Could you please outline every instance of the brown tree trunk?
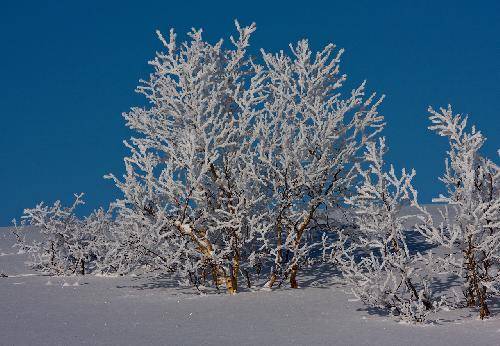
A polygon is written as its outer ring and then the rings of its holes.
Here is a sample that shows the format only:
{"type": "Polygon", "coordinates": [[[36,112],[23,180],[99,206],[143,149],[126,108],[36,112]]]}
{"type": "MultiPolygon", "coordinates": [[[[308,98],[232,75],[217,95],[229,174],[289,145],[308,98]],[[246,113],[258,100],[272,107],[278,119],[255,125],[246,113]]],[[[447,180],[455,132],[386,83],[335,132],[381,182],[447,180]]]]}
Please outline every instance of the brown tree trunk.
{"type": "MultiPolygon", "coordinates": [[[[309,224],[311,220],[318,205],[313,205],[309,211],[309,213],[305,216],[303,220],[299,225],[296,230],[296,237],[294,243],[294,258],[300,245],[301,239],[306,228],[309,224]]],[[[296,257],[292,260],[295,262],[292,266],[290,273],[290,284],[291,288],[298,288],[297,276],[298,270],[298,263],[296,257]]]]}
{"type": "Polygon", "coordinates": [[[298,283],[296,279],[298,271],[298,266],[296,263],[294,266],[293,264],[290,274],[290,284],[291,288],[295,288],[294,289],[298,288],[298,283]]]}
{"type": "Polygon", "coordinates": [[[490,316],[490,312],[487,305],[486,300],[486,287],[483,287],[481,291],[479,296],[480,304],[480,318],[482,319],[486,318],[490,316]]]}
{"type": "Polygon", "coordinates": [[[236,293],[236,284],[237,284],[234,280],[232,274],[228,275],[227,275],[225,269],[218,265],[214,265],[212,269],[212,273],[213,279],[217,289],[222,285],[224,285],[225,286],[228,293],[232,294],[236,293]]]}
{"type": "Polygon", "coordinates": [[[238,281],[239,267],[240,263],[239,254],[236,252],[233,258],[233,264],[232,271],[230,275],[231,287],[231,289],[228,289],[229,293],[232,294],[237,293],[238,287],[238,281]]]}
{"type": "Polygon", "coordinates": [[[249,287],[250,289],[252,285],[251,282],[250,274],[247,270],[243,269],[242,270],[242,271],[246,279],[248,289],[249,287]]]}
{"type": "Polygon", "coordinates": [[[467,279],[469,287],[467,292],[467,307],[474,307],[479,306],[480,310],[479,314],[481,319],[487,318],[490,314],[489,308],[488,308],[486,300],[487,296],[486,291],[486,287],[482,286],[480,282],[478,263],[476,260],[473,245],[472,236],[469,236],[468,243],[468,248],[465,253],[465,257],[467,265],[467,279]]]}
{"type": "Polygon", "coordinates": [[[232,276],[228,276],[225,278],[226,284],[226,288],[228,293],[231,294],[235,294],[236,292],[236,288],[235,283],[233,280],[232,276]]]}
{"type": "Polygon", "coordinates": [[[272,288],[272,287],[276,281],[277,280],[277,276],[275,272],[273,272],[270,277],[269,281],[268,282],[268,288],[272,288]]]}

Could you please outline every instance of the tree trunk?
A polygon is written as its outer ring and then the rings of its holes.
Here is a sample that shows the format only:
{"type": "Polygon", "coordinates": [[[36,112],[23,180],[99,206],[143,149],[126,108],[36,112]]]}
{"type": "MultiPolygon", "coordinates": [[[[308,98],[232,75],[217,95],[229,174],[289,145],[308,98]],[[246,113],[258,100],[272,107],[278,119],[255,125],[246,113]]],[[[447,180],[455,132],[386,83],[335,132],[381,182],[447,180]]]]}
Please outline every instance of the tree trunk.
{"type": "Polygon", "coordinates": [[[248,289],[249,287],[250,289],[252,285],[251,282],[250,274],[247,270],[243,269],[242,270],[242,271],[246,279],[248,289]]]}
{"type": "Polygon", "coordinates": [[[480,319],[482,319],[486,318],[490,316],[490,312],[487,305],[486,300],[486,287],[483,287],[483,289],[480,295],[480,319]]]}
{"type": "Polygon", "coordinates": [[[226,272],[223,267],[222,267],[218,265],[214,265],[212,269],[212,274],[215,285],[218,290],[221,285],[225,286],[228,293],[232,294],[236,293],[236,288],[237,282],[234,281],[233,276],[232,274],[228,275],[227,276],[226,272]]]}
{"type": "Polygon", "coordinates": [[[480,310],[479,316],[481,320],[482,319],[487,318],[490,314],[489,308],[488,308],[486,300],[487,295],[485,286],[481,285],[478,264],[476,260],[474,251],[473,246],[472,238],[473,237],[469,236],[468,243],[468,248],[465,254],[468,272],[467,273],[467,280],[469,286],[467,292],[467,307],[474,307],[479,306],[480,310]]]}
{"type": "Polygon", "coordinates": [[[298,260],[296,257],[297,251],[300,246],[301,239],[306,228],[309,224],[311,220],[318,205],[313,205],[308,213],[300,224],[296,230],[296,237],[294,243],[294,256],[293,261],[295,262],[292,266],[290,273],[290,282],[291,288],[298,288],[298,283],[296,278],[298,271],[298,260]]]}
{"type": "Polygon", "coordinates": [[[279,218],[276,229],[277,242],[277,246],[278,248],[276,258],[275,267],[272,273],[268,282],[268,288],[272,288],[277,279],[277,272],[280,267],[281,269],[283,258],[282,251],[283,253],[282,244],[282,230],[281,221],[279,218]]]}
{"type": "Polygon", "coordinates": [[[231,289],[228,288],[229,293],[232,294],[237,293],[238,287],[238,281],[239,267],[240,263],[239,254],[236,252],[233,258],[233,265],[231,273],[230,272],[231,289]]]}
{"type": "Polygon", "coordinates": [[[291,288],[295,288],[294,289],[298,288],[298,283],[296,279],[298,271],[298,265],[296,264],[295,263],[292,267],[290,275],[290,282],[291,288]]]}

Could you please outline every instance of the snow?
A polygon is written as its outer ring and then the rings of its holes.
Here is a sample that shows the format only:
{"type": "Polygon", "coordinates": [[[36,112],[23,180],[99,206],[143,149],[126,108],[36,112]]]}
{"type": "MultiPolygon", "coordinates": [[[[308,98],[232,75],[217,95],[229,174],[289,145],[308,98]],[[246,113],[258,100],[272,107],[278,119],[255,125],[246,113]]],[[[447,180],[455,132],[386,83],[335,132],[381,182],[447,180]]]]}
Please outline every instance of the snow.
{"type": "Polygon", "coordinates": [[[321,284],[313,288],[302,276],[303,287],[299,289],[257,290],[231,295],[209,293],[203,296],[192,289],[178,287],[175,280],[163,277],[145,276],[126,277],[82,276],[49,277],[32,272],[24,266],[25,256],[12,247],[14,238],[6,227],[0,230],[0,252],[8,255],[0,256],[0,271],[9,276],[0,280],[0,295],[1,299],[0,322],[1,344],[32,345],[90,344],[94,345],[131,344],[186,345],[202,344],[281,345],[439,345],[496,345],[500,344],[500,304],[492,305],[493,318],[483,321],[476,319],[477,312],[464,309],[440,313],[431,324],[419,325],[400,323],[373,310],[368,310],[351,296],[344,293],[345,288],[335,284],[321,284]]]}

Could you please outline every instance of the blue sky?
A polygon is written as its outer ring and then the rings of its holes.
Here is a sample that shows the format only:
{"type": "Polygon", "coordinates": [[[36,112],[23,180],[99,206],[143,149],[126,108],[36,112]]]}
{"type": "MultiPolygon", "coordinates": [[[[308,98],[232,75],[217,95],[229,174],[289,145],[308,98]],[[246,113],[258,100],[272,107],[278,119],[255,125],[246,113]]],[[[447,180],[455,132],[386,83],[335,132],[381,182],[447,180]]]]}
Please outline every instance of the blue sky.
{"type": "Polygon", "coordinates": [[[399,167],[416,168],[415,184],[423,201],[427,202],[443,190],[437,178],[443,171],[446,141],[427,131],[426,107],[452,104],[457,112],[466,113],[488,138],[483,153],[496,158],[500,131],[499,111],[500,101],[500,6],[498,1],[355,1],[295,2],[249,1],[245,2],[145,1],[3,1],[0,13],[0,195],[0,225],[9,225],[11,218],[19,218],[24,208],[33,206],[41,200],[52,202],[59,199],[69,203],[73,192],[86,192],[87,210],[107,204],[120,195],[114,185],[101,177],[109,171],[121,176],[125,151],[121,141],[131,135],[125,128],[121,113],[145,101],[133,91],[140,78],[147,78],[149,71],[147,62],[161,46],[153,33],[157,28],[166,33],[172,26],[181,36],[192,27],[203,27],[207,39],[214,40],[234,33],[233,21],[236,17],[243,25],[255,21],[258,28],[252,40],[253,50],[262,47],[269,51],[285,50],[290,43],[305,37],[318,49],[330,42],[346,49],[342,65],[351,82],[358,83],[367,78],[369,89],[388,95],[381,109],[388,123],[385,133],[390,149],[387,159],[399,167]]]}

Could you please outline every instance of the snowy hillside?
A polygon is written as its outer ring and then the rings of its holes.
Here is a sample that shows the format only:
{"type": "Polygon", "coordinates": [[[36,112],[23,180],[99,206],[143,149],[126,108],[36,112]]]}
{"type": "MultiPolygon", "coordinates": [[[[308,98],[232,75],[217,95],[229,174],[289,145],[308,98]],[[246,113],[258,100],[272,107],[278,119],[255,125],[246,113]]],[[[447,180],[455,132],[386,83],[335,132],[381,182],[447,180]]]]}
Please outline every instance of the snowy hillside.
{"type": "Polygon", "coordinates": [[[500,305],[492,305],[493,317],[482,322],[477,319],[477,311],[463,309],[439,313],[431,324],[419,325],[399,323],[377,311],[367,310],[365,306],[345,293],[343,287],[316,278],[314,287],[305,277],[301,278],[302,289],[278,289],[271,292],[258,289],[233,295],[217,294],[201,295],[192,289],[181,288],[171,279],[160,277],[103,277],[89,276],[51,277],[40,275],[24,267],[25,256],[12,247],[15,239],[8,228],[2,228],[0,239],[0,271],[9,276],[0,278],[1,313],[0,326],[2,333],[2,344],[15,345],[140,344],[185,345],[203,344],[207,345],[230,344],[255,345],[367,345],[500,345],[500,305]]]}

